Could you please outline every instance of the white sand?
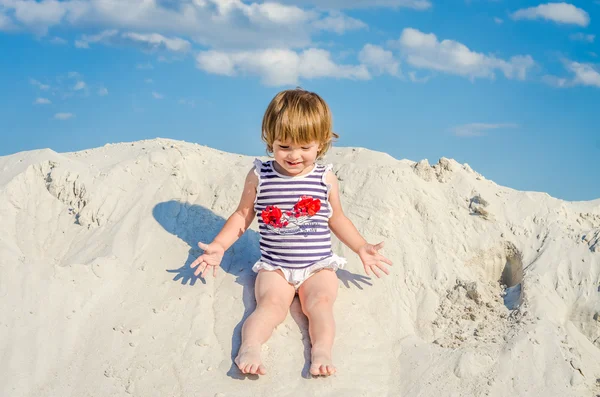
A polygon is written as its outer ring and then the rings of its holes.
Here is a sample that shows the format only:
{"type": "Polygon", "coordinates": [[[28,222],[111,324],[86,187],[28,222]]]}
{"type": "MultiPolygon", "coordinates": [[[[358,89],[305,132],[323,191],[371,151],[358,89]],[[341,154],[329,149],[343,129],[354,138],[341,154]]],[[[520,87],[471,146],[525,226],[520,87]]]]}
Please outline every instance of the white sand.
{"type": "Polygon", "coordinates": [[[334,250],[350,259],[348,268],[338,273],[341,280],[336,312],[338,330],[334,354],[339,373],[331,378],[309,379],[306,320],[295,301],[291,313],[264,348],[264,358],[269,374],[259,379],[241,377],[231,360],[239,345],[241,322],[253,308],[253,274],[249,268],[258,256],[256,224],[228,251],[218,278],[194,279],[187,265],[200,254],[195,242],[211,240],[237,203],[245,174],[251,166],[252,158],[179,141],[157,139],[62,154],[43,149],[0,158],[0,396],[437,396],[594,396],[600,393],[600,216],[600,201],[564,202],[543,193],[521,192],[500,186],[455,161],[443,159],[436,165],[394,159],[386,154],[360,149],[334,148],[327,158],[336,165],[345,211],[370,241],[386,240],[385,254],[396,263],[389,278],[367,279],[358,258],[336,240],[334,250]],[[510,289],[512,304],[522,302],[519,309],[510,311],[503,305],[501,281],[522,284],[510,289]]]}

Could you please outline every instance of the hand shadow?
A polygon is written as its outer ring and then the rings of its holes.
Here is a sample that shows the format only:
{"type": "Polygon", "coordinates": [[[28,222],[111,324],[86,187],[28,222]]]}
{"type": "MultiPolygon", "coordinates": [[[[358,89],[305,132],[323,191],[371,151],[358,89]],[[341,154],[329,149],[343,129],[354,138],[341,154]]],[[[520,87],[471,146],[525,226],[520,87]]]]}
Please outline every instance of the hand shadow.
{"type": "MultiPolygon", "coordinates": [[[[167,272],[175,274],[173,281],[181,281],[182,285],[194,286],[199,278],[204,285],[207,281],[193,274],[195,270],[189,266],[203,252],[197,245],[199,241],[210,243],[225,224],[225,219],[217,215],[205,207],[188,203],[171,200],[156,205],[153,209],[153,216],[165,230],[178,237],[189,245],[188,258],[183,265],[175,269],[168,269],[167,272]]],[[[222,270],[227,273],[236,276],[236,282],[243,285],[252,280],[247,280],[243,273],[247,269],[261,256],[258,248],[259,234],[252,230],[247,230],[225,253],[217,274],[222,270]]]]}
{"type": "MultiPolygon", "coordinates": [[[[166,269],[168,273],[175,274],[173,280],[184,285],[194,286],[199,278],[204,285],[206,280],[195,275],[190,265],[203,251],[196,245],[199,241],[210,243],[225,224],[225,219],[204,207],[174,200],[170,200],[156,205],[153,209],[153,216],[165,230],[181,239],[189,245],[188,257],[183,265],[175,269],[166,269]]],[[[232,337],[231,367],[226,374],[235,379],[258,378],[258,375],[246,375],[240,372],[237,366],[233,361],[241,344],[241,328],[247,317],[254,311],[256,304],[254,296],[254,283],[256,275],[250,269],[260,256],[258,233],[252,230],[247,230],[225,253],[220,267],[224,272],[236,277],[235,282],[243,286],[243,296],[244,312],[240,321],[234,329],[232,337]]]]}
{"type": "Polygon", "coordinates": [[[364,288],[358,282],[363,283],[369,286],[374,285],[368,280],[372,279],[369,277],[353,273],[343,269],[338,269],[336,273],[338,277],[343,283],[346,288],[350,288],[350,282],[355,286],[361,290],[364,288]]]}
{"type": "Polygon", "coordinates": [[[176,274],[173,279],[173,281],[177,281],[181,280],[181,284],[184,285],[190,284],[190,286],[194,286],[198,279],[204,284],[206,284],[206,280],[201,276],[196,276],[194,273],[196,269],[192,269],[187,263],[178,269],[168,269],[167,272],[176,274]]]}

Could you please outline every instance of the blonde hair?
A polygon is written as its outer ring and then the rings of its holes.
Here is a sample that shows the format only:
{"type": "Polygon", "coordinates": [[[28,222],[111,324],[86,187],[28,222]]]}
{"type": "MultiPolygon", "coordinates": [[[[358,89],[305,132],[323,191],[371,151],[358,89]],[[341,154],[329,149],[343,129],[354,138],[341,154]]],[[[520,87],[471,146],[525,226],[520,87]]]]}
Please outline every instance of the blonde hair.
{"type": "Polygon", "coordinates": [[[270,102],[265,112],[262,123],[262,140],[267,144],[267,153],[272,154],[274,140],[285,142],[290,141],[295,144],[302,144],[317,141],[320,145],[317,158],[321,158],[331,146],[333,140],[339,136],[332,131],[332,119],[329,107],[325,101],[317,94],[299,88],[279,92],[270,102]]]}

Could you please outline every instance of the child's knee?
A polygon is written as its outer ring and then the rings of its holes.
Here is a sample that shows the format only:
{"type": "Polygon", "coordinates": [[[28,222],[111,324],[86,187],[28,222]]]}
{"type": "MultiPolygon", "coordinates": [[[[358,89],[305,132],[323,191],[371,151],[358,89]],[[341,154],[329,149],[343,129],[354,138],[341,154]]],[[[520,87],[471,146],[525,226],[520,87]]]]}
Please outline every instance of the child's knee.
{"type": "Polygon", "coordinates": [[[288,309],[287,303],[280,299],[274,298],[265,298],[267,299],[262,299],[260,303],[259,302],[258,307],[262,310],[275,318],[280,321],[283,321],[287,315],[288,309]]]}
{"type": "Polygon", "coordinates": [[[305,297],[302,307],[303,311],[307,314],[314,310],[321,310],[326,309],[332,307],[336,297],[331,295],[325,292],[317,292],[305,297]]]}

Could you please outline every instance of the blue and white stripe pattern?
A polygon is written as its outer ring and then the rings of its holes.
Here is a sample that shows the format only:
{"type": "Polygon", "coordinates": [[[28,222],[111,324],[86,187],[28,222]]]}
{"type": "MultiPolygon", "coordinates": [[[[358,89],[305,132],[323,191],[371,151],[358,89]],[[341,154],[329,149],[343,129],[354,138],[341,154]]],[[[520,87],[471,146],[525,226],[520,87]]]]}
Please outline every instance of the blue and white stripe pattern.
{"type": "Polygon", "coordinates": [[[273,161],[262,162],[256,158],[254,164],[259,180],[254,208],[257,214],[259,224],[261,261],[271,265],[287,269],[305,269],[322,260],[332,256],[331,243],[331,233],[328,225],[328,221],[332,213],[328,199],[329,187],[325,180],[325,176],[331,165],[315,164],[314,169],[307,174],[299,177],[291,177],[280,174],[273,168],[273,161]],[[293,224],[295,220],[291,214],[290,227],[276,228],[264,224],[261,213],[268,206],[277,206],[284,214],[288,211],[293,211],[294,205],[300,201],[303,196],[308,196],[320,200],[321,206],[318,212],[304,220],[297,225],[293,224]]]}

